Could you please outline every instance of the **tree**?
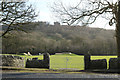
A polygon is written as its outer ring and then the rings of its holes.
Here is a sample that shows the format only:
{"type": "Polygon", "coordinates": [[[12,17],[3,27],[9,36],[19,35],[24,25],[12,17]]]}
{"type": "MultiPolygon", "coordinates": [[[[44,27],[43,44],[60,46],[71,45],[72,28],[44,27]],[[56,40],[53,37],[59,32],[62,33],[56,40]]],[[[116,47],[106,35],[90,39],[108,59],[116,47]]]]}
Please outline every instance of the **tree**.
{"type": "MultiPolygon", "coordinates": [[[[118,52],[118,58],[120,58],[120,0],[119,0],[118,5],[118,9],[117,16],[116,15],[117,19],[116,23],[117,21],[116,26],[116,34],[117,42],[117,46],[118,50],[117,48],[118,52]]],[[[119,66],[120,68],[120,65],[119,66]]]]}
{"type": "Polygon", "coordinates": [[[70,25],[78,23],[81,23],[83,25],[91,24],[95,22],[97,18],[99,18],[101,16],[109,20],[109,25],[111,26],[115,24],[116,26],[116,38],[117,42],[118,54],[119,59],[120,57],[120,14],[119,16],[120,12],[120,0],[117,2],[118,1],[114,2],[113,2],[109,0],[79,0],[81,1],[77,4],[79,5],[73,6],[65,6],[62,2],[58,3],[54,3],[54,6],[52,8],[54,13],[56,13],[59,18],[60,16],[60,18],[63,23],[68,23],[66,24],[70,25]]]}
{"type": "Polygon", "coordinates": [[[37,15],[35,14],[35,10],[32,6],[32,5],[25,4],[27,3],[22,1],[16,2],[11,2],[5,1],[7,2],[3,1],[0,3],[1,7],[0,8],[0,16],[1,14],[0,23],[4,26],[6,26],[6,29],[3,31],[2,36],[4,36],[8,33],[13,30],[20,30],[24,31],[21,26],[21,23],[24,23],[33,21],[37,15]]]}

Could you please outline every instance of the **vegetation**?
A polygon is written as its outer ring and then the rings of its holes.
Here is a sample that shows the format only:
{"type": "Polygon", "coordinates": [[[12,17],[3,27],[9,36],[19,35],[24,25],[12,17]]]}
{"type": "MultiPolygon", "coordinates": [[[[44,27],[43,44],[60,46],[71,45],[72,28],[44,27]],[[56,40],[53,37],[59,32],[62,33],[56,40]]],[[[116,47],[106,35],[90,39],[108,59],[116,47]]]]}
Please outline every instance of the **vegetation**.
{"type": "Polygon", "coordinates": [[[7,37],[2,39],[2,53],[5,54],[9,54],[13,53],[16,54],[27,52],[29,52],[34,55],[39,53],[43,53],[47,51],[48,53],[53,54],[63,52],[71,52],[79,55],[82,54],[86,54],[86,53],[103,55],[104,54],[112,54],[116,55],[117,50],[116,46],[116,42],[114,38],[115,31],[113,30],[107,30],[98,28],[94,28],[78,26],[57,25],[51,25],[45,22],[33,22],[35,23],[23,24],[24,28],[30,33],[25,33],[21,31],[13,31],[10,33],[15,35],[12,35],[8,34],[5,36],[7,37]]]}
{"type": "Polygon", "coordinates": [[[103,17],[109,21],[108,24],[111,26],[115,25],[116,27],[116,34],[117,50],[117,54],[120,59],[120,14],[119,16],[120,12],[120,0],[115,1],[105,0],[80,0],[78,4],[76,5],[67,5],[69,6],[62,4],[64,3],[60,2],[57,1],[52,8],[53,8],[53,13],[54,11],[59,18],[60,18],[63,23],[67,23],[69,25],[76,23],[81,23],[83,25],[91,24],[95,22],[98,18],[102,16],[103,17]]]}
{"type": "MultiPolygon", "coordinates": [[[[64,22],[67,23],[68,25],[61,25],[57,22],[54,25],[52,25],[46,22],[32,22],[37,15],[35,14],[34,10],[31,5],[30,6],[26,6],[25,2],[2,2],[1,5],[0,9],[2,12],[0,12],[1,13],[3,12],[1,20],[0,21],[2,24],[3,31],[1,31],[0,33],[2,33],[2,36],[5,36],[2,38],[2,52],[4,55],[13,55],[14,54],[15,56],[20,56],[25,58],[28,59],[28,58],[36,58],[37,57],[38,59],[43,59],[42,56],[37,56],[39,53],[45,53],[46,52],[50,53],[52,55],[50,56],[50,67],[54,69],[54,68],[62,68],[63,70],[64,68],[79,68],[79,69],[84,69],[84,56],[82,55],[87,54],[92,54],[92,55],[116,55],[117,52],[118,52],[118,58],[120,54],[119,53],[120,51],[120,28],[119,25],[119,18],[120,18],[118,14],[119,14],[120,9],[120,1],[118,3],[117,2],[114,4],[106,0],[102,2],[101,1],[92,2],[92,1],[88,0],[88,2],[87,2],[89,5],[88,6],[93,5],[91,7],[88,7],[89,9],[79,9],[80,7],[78,7],[81,4],[81,2],[75,7],[71,7],[69,9],[67,9],[63,6],[63,4],[61,3],[62,8],[55,7],[60,10],[53,9],[57,11],[57,13],[60,13],[61,18],[63,16],[68,16],[63,18],[67,18],[67,19],[62,19],[64,22]],[[113,15],[110,17],[109,25],[113,25],[114,23],[116,24],[116,32],[113,30],[100,29],[100,28],[90,28],[85,25],[93,23],[102,13],[103,15],[107,13],[113,15]],[[73,24],[77,22],[77,23],[81,21],[82,26],[67,26],[73,24]],[[58,55],[54,55],[55,53],[71,52],[76,54],[61,54],[58,55]],[[21,55],[21,53],[27,53],[27,52],[30,52],[33,56],[21,55]],[[21,31],[26,31],[30,33],[25,33],[21,31]],[[115,37],[118,39],[115,41],[115,37]],[[63,12],[61,17],[61,12],[63,12]],[[7,34],[7,33],[10,33],[10,34],[7,34]],[[62,9],[61,11],[60,9],[62,9]],[[117,41],[117,44],[116,44],[117,41]],[[59,61],[59,64],[58,64],[59,61]],[[116,36],[115,35],[116,34],[116,36]]],[[[91,56],[91,59],[107,59],[107,64],[110,58],[117,57],[117,56],[91,56]]],[[[58,5],[60,7],[60,6],[58,5]]]]}
{"type": "Polygon", "coordinates": [[[11,32],[13,30],[19,30],[23,31],[25,30],[21,27],[24,27],[20,24],[33,21],[37,15],[36,16],[35,9],[31,6],[33,5],[28,5],[27,3],[23,1],[19,1],[18,3],[18,1],[14,2],[4,1],[4,0],[0,2],[0,6],[1,4],[0,9],[0,13],[1,17],[0,22],[2,25],[3,26],[5,26],[5,30],[4,28],[3,32],[1,36],[5,36],[6,34],[11,32]]]}

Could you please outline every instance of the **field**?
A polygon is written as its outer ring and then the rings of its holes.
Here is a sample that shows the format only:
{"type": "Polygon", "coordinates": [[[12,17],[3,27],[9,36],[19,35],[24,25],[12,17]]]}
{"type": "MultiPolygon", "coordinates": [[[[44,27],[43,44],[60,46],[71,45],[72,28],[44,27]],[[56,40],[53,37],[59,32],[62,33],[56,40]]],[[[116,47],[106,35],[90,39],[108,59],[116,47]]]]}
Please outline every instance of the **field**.
{"type": "MultiPolygon", "coordinates": [[[[84,56],[82,55],[68,54],[57,54],[55,55],[51,55],[50,58],[50,69],[75,69],[84,70],[84,56]]],[[[117,56],[91,56],[91,60],[102,59],[106,59],[107,61],[107,68],[109,68],[109,59],[112,58],[117,58],[117,56]]],[[[20,56],[25,58],[25,60],[29,58],[33,58],[37,57],[39,59],[43,59],[43,55],[28,56],[24,55],[15,55],[14,53],[14,56],[20,56]]],[[[4,54],[7,55],[13,55],[11,54],[4,54]]]]}
{"type": "Polygon", "coordinates": [[[84,56],[79,56],[72,54],[67,55],[69,54],[63,55],[65,54],[61,55],[54,55],[50,56],[50,68],[53,69],[67,69],[65,68],[70,69],[84,69],[84,56]]]}

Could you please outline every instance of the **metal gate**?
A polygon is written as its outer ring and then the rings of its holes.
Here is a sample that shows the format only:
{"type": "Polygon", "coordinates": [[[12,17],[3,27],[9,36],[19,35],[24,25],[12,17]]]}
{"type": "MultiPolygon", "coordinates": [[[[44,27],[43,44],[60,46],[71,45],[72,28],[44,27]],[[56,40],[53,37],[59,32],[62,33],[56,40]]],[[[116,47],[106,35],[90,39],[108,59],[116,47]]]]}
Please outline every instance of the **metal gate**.
{"type": "Polygon", "coordinates": [[[77,69],[82,70],[84,69],[84,56],[66,56],[68,57],[62,56],[51,56],[50,59],[50,68],[53,69],[76,69],[79,70],[77,69]]]}

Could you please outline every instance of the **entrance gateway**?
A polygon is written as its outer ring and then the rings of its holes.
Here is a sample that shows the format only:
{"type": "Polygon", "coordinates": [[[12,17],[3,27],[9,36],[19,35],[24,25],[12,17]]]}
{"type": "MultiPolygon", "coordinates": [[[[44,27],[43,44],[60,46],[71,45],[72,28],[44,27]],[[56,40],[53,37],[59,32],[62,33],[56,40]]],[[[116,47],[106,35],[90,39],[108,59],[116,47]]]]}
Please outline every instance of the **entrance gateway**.
{"type": "Polygon", "coordinates": [[[50,59],[50,69],[65,69],[78,70],[84,70],[84,56],[66,56],[68,57],[64,56],[53,56],[55,57],[51,56],[50,59]]]}

